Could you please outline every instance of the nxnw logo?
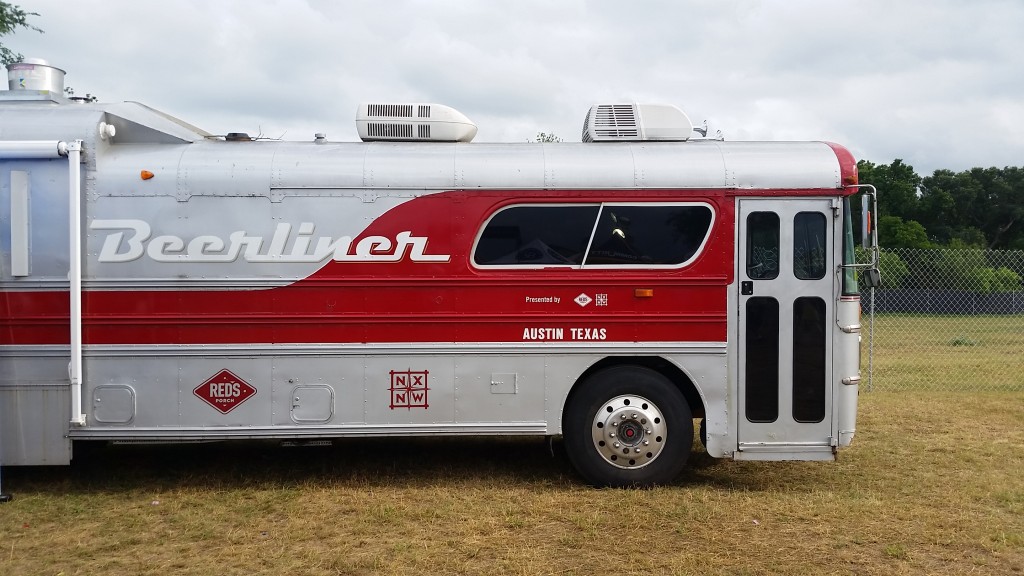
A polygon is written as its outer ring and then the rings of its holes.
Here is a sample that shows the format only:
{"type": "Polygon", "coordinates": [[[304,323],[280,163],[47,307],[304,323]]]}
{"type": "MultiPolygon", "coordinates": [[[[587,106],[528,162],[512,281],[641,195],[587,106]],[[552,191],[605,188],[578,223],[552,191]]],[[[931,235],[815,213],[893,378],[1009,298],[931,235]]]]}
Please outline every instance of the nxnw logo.
{"type": "Polygon", "coordinates": [[[405,370],[407,371],[390,371],[390,392],[391,396],[390,409],[401,408],[411,409],[416,408],[429,408],[427,395],[429,390],[428,382],[429,370],[417,371],[405,370]]]}

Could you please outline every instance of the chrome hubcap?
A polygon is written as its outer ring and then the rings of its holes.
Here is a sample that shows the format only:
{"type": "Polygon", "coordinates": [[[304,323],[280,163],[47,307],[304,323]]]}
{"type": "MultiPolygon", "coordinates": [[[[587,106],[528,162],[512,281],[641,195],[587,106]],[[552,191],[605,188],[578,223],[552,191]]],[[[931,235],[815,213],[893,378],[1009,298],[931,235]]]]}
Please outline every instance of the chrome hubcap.
{"type": "Polygon", "coordinates": [[[634,395],[623,395],[611,399],[603,404],[595,416],[592,427],[592,439],[599,454],[611,465],[625,469],[640,468],[648,464],[658,457],[664,448],[667,434],[667,426],[663,415],[656,405],[648,399],[634,395]]]}

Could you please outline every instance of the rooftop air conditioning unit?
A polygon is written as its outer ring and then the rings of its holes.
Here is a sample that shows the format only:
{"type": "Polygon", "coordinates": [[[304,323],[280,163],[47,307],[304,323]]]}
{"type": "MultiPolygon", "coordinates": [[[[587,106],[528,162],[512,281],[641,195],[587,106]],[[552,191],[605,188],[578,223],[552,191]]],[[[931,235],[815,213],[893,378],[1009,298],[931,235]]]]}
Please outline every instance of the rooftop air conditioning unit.
{"type": "Polygon", "coordinates": [[[357,111],[356,122],[359,137],[364,141],[424,141],[447,142],[470,142],[477,134],[477,126],[464,115],[451,107],[437,104],[423,103],[360,103],[357,111]]]}
{"type": "Polygon", "coordinates": [[[582,142],[625,141],[686,141],[692,136],[693,125],[685,113],[673,105],[631,103],[633,104],[604,104],[591,107],[586,117],[582,133],[582,142]]]}

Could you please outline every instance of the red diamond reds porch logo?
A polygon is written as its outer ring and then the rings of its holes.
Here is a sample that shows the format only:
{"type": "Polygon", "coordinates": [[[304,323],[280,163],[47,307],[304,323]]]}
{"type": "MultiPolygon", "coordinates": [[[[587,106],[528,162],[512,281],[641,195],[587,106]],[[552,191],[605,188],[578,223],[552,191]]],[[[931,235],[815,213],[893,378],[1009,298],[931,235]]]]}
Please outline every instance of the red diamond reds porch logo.
{"type": "Polygon", "coordinates": [[[194,394],[225,415],[249,398],[256,394],[257,390],[235,374],[226,369],[222,370],[201,384],[193,390],[194,394]]]}

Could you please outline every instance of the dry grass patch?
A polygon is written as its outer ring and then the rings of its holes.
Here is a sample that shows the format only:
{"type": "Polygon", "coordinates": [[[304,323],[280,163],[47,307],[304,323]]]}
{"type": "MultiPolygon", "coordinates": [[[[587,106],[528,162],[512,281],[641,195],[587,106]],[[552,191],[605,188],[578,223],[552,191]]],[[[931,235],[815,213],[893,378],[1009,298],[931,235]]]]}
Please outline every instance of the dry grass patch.
{"type": "MultiPolygon", "coordinates": [[[[875,319],[874,333],[875,349],[873,383],[876,389],[893,390],[959,390],[1024,391],[1024,318],[1019,315],[990,316],[912,315],[878,314],[875,319]]],[[[867,373],[867,348],[865,339],[863,372],[867,373]]]]}
{"type": "Polygon", "coordinates": [[[331,448],[281,448],[267,444],[106,448],[67,468],[6,468],[3,485],[17,497],[0,508],[0,574],[309,574],[734,574],[1024,574],[1024,397],[1010,393],[876,393],[864,395],[858,437],[837,463],[748,463],[712,460],[699,451],[677,484],[650,490],[594,490],[581,484],[562,455],[539,440],[435,440],[342,442],[331,448]]]}

